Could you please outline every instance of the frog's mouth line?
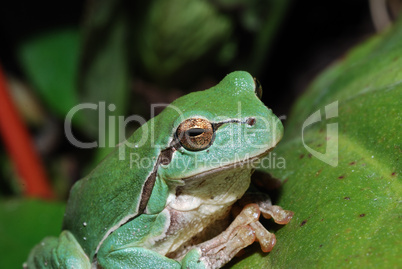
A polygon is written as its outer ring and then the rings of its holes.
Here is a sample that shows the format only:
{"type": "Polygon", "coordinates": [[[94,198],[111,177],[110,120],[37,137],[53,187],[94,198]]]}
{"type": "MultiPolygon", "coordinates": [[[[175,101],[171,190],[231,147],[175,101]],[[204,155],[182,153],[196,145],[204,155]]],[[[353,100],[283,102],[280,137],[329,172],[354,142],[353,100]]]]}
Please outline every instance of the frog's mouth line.
{"type": "Polygon", "coordinates": [[[183,178],[180,179],[184,181],[189,180],[193,180],[202,177],[214,174],[215,173],[234,168],[236,167],[241,168],[245,167],[248,169],[256,169],[256,167],[253,167],[252,163],[255,161],[260,159],[269,154],[275,147],[275,145],[267,150],[257,155],[237,162],[229,164],[214,168],[210,170],[202,172],[202,174],[198,174],[190,176],[183,178]],[[247,168],[248,165],[252,167],[247,168]]]}

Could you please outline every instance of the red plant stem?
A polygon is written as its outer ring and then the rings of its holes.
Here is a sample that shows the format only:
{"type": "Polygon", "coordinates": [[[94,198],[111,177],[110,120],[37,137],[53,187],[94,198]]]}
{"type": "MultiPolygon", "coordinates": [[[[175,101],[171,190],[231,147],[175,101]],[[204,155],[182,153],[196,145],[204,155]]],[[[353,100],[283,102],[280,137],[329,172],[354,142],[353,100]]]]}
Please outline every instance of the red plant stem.
{"type": "Polygon", "coordinates": [[[44,169],[38,156],[35,150],[26,127],[21,118],[10,96],[7,86],[6,79],[0,65],[0,133],[4,141],[5,146],[19,175],[23,182],[22,183],[25,195],[31,197],[36,197],[48,199],[54,197],[54,194],[48,182],[44,169]]]}

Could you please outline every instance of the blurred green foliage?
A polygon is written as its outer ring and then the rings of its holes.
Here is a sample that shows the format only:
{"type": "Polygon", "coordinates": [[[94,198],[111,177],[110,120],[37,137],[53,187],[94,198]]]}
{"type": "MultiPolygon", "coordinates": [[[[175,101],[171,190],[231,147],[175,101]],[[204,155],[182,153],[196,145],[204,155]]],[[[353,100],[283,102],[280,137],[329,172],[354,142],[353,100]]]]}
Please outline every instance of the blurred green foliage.
{"type": "Polygon", "coordinates": [[[12,199],[10,200],[0,200],[0,268],[22,268],[22,264],[26,259],[29,251],[33,246],[41,241],[44,237],[52,235],[59,235],[65,206],[61,203],[55,203],[33,200],[22,200],[12,199]]]}
{"type": "Polygon", "coordinates": [[[58,29],[57,31],[53,31],[36,36],[24,42],[19,49],[19,57],[24,70],[34,89],[36,89],[39,96],[45,103],[49,110],[56,114],[60,117],[64,117],[67,113],[78,101],[76,84],[78,63],[79,59],[79,46],[80,40],[78,30],[70,29],[58,29]]]}
{"type": "Polygon", "coordinates": [[[152,2],[148,9],[140,31],[134,39],[142,41],[137,43],[137,49],[134,54],[138,57],[140,65],[143,69],[141,73],[152,79],[162,83],[173,83],[178,79],[194,79],[194,72],[205,72],[205,68],[210,68],[212,64],[222,64],[230,62],[234,56],[233,47],[229,41],[234,29],[233,23],[228,15],[220,13],[212,3],[207,1],[187,1],[175,0],[169,1],[157,0],[152,2]],[[195,67],[196,70],[190,70],[195,67]],[[173,77],[177,79],[172,80],[173,77]]]}

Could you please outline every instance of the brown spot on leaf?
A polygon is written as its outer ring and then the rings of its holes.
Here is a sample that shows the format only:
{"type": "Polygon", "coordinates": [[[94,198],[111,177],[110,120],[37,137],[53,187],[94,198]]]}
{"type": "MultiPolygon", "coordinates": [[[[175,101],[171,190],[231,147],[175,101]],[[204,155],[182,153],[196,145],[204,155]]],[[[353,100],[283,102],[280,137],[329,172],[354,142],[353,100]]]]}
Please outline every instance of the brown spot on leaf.
{"type": "Polygon", "coordinates": [[[317,147],[321,147],[322,145],[323,144],[318,144],[317,147]]]}
{"type": "Polygon", "coordinates": [[[350,197],[344,197],[345,200],[350,200],[350,197]]]}
{"type": "Polygon", "coordinates": [[[302,153],[299,157],[299,159],[303,159],[305,155],[303,154],[302,153]]]}
{"type": "Polygon", "coordinates": [[[396,174],[396,172],[394,172],[390,175],[393,176],[397,175],[396,174]]]}
{"type": "Polygon", "coordinates": [[[300,227],[304,226],[307,222],[307,220],[303,220],[300,225],[300,227]]]}
{"type": "Polygon", "coordinates": [[[315,174],[315,176],[321,175],[320,174],[322,171],[322,169],[318,170],[315,174]]]}
{"type": "Polygon", "coordinates": [[[338,179],[342,179],[346,177],[343,175],[341,176],[339,176],[338,179]]]}
{"type": "Polygon", "coordinates": [[[322,247],[323,245],[322,244],[318,247],[322,247]]]}
{"type": "Polygon", "coordinates": [[[312,154],[310,152],[308,155],[308,158],[312,158],[312,154]]]}
{"type": "Polygon", "coordinates": [[[323,221],[325,219],[323,218],[319,221],[323,221]]]}
{"type": "Polygon", "coordinates": [[[353,161],[354,162],[350,162],[349,165],[355,165],[357,163],[353,161]]]}
{"type": "Polygon", "coordinates": [[[358,216],[360,217],[365,217],[366,214],[363,213],[358,216]]]}

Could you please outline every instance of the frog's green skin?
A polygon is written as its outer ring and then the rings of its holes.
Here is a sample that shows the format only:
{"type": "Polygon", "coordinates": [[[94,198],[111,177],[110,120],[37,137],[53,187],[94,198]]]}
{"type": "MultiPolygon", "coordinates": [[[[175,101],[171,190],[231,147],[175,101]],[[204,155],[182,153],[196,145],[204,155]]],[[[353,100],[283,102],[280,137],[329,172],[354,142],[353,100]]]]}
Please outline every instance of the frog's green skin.
{"type": "Polygon", "coordinates": [[[216,86],[204,91],[191,93],[176,100],[160,114],[149,121],[134,133],[127,141],[138,147],[122,145],[113,152],[86,177],[77,182],[72,189],[66,210],[62,232],[59,238],[46,238],[31,251],[25,267],[30,268],[124,268],[203,268],[207,266],[199,261],[201,251],[196,249],[188,251],[190,246],[197,243],[193,238],[210,238],[225,228],[227,216],[233,203],[243,195],[249,186],[252,166],[239,167],[233,164],[249,161],[265,154],[277,144],[282,136],[283,128],[281,123],[272,112],[260,101],[255,92],[255,81],[249,73],[238,71],[228,75],[216,86]],[[204,150],[192,151],[179,146],[171,147],[175,142],[175,132],[180,123],[189,118],[204,118],[213,123],[224,123],[216,130],[214,139],[210,146],[204,150]],[[161,163],[162,156],[171,160],[167,165],[161,163]],[[175,260],[167,257],[178,257],[186,255],[183,259],[175,260]],[[246,123],[252,118],[256,120],[251,124],[246,123]]]}

